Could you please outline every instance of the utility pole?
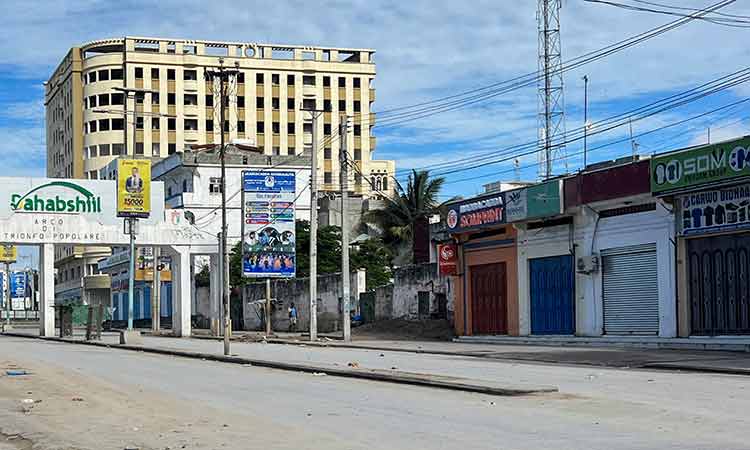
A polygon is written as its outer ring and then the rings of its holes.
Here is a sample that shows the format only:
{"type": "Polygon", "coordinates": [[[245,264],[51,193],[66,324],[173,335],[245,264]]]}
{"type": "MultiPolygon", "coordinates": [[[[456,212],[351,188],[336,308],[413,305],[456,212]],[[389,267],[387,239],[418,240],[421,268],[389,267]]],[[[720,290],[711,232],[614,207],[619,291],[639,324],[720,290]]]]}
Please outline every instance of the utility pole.
{"type": "Polygon", "coordinates": [[[161,284],[160,277],[160,253],[161,255],[160,247],[153,247],[153,265],[154,269],[153,274],[153,281],[151,295],[152,303],[151,307],[152,319],[152,332],[156,334],[160,333],[160,288],[161,284]]]}
{"type": "Polygon", "coordinates": [[[271,279],[266,277],[265,296],[265,323],[266,337],[270,336],[272,332],[271,321],[271,279]]]}
{"type": "Polygon", "coordinates": [[[342,256],[342,283],[343,335],[345,343],[351,341],[350,300],[350,280],[349,257],[349,233],[347,215],[348,189],[348,174],[347,167],[348,161],[347,148],[349,129],[349,121],[348,117],[342,115],[340,123],[340,176],[341,198],[341,234],[342,256]]]}
{"type": "Polygon", "coordinates": [[[583,75],[584,87],[584,122],[583,151],[583,169],[587,168],[587,137],[589,124],[588,123],[588,82],[589,80],[587,75],[583,75]]]}
{"type": "Polygon", "coordinates": [[[236,76],[239,72],[235,63],[235,69],[229,69],[224,66],[224,58],[219,58],[219,67],[211,71],[206,70],[206,78],[213,81],[218,76],[220,96],[219,100],[220,104],[220,153],[221,175],[221,224],[220,247],[222,256],[221,260],[222,284],[222,304],[224,308],[224,355],[230,355],[231,318],[230,313],[229,261],[227,246],[227,242],[228,230],[227,225],[226,184],[226,164],[225,121],[225,108],[228,100],[226,83],[232,75],[236,76]]]}
{"type": "Polygon", "coordinates": [[[309,324],[311,341],[317,341],[317,254],[318,202],[318,178],[317,160],[319,143],[317,137],[318,123],[318,119],[324,111],[312,109],[305,110],[310,112],[312,117],[312,140],[311,173],[310,185],[311,195],[310,230],[310,274],[309,281],[310,313],[309,324]]]}
{"type": "Polygon", "coordinates": [[[5,284],[5,299],[6,321],[6,329],[10,329],[11,321],[10,322],[11,302],[11,291],[10,286],[11,282],[10,263],[5,261],[6,286],[5,284]]]}

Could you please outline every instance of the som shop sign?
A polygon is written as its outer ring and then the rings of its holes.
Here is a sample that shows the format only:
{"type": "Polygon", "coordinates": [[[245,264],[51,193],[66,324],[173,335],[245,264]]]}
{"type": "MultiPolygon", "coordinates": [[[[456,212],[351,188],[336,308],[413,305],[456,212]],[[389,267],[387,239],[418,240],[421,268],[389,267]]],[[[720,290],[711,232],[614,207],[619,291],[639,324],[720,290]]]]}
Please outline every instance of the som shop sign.
{"type": "Polygon", "coordinates": [[[446,221],[449,231],[454,232],[473,230],[493,225],[506,223],[505,204],[505,193],[498,193],[490,196],[486,196],[475,198],[451,205],[448,212],[446,221]]]}

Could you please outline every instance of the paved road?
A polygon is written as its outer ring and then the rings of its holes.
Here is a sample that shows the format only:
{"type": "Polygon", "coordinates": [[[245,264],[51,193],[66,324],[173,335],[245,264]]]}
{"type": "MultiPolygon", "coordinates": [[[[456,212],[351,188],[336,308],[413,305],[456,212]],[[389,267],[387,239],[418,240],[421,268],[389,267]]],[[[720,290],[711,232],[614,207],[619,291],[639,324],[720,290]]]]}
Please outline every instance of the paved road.
{"type": "MultiPolygon", "coordinates": [[[[246,448],[405,449],[505,448],[522,449],[747,449],[750,421],[744,412],[750,404],[750,382],[743,376],[673,373],[521,364],[465,358],[429,356],[426,365],[473,365],[475,371],[511,377],[560,386],[562,393],[514,399],[297,373],[17,338],[0,337],[0,368],[19,366],[34,372],[23,380],[0,376],[0,432],[23,432],[46,450],[63,443],[77,449],[121,449],[137,443],[141,448],[246,448]],[[32,408],[18,408],[18,404],[26,395],[43,401],[32,408]],[[74,401],[79,396],[86,401],[74,401]]],[[[413,355],[410,364],[417,364],[421,355],[413,355]]]]}

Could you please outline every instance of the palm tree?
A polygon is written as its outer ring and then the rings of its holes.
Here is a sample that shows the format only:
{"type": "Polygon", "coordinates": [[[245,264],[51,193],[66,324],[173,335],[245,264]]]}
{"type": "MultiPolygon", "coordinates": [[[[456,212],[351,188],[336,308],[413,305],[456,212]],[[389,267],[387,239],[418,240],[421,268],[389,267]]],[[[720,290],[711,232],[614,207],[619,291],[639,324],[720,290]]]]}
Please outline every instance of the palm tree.
{"type": "Polygon", "coordinates": [[[365,221],[374,225],[382,231],[384,242],[396,248],[411,243],[412,263],[425,262],[425,253],[429,259],[429,217],[438,213],[441,205],[438,201],[438,195],[446,180],[442,177],[430,178],[428,171],[420,171],[412,170],[405,188],[396,180],[396,196],[388,201],[387,205],[383,209],[373,210],[365,216],[365,221]]]}

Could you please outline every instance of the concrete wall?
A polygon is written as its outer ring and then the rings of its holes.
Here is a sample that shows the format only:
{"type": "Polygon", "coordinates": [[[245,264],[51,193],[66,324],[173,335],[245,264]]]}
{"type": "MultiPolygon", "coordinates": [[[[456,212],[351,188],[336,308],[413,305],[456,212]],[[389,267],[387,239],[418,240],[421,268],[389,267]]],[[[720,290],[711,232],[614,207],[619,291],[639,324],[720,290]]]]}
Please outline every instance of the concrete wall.
{"type": "Polygon", "coordinates": [[[429,315],[436,314],[438,310],[438,298],[440,293],[446,296],[447,317],[452,323],[453,317],[453,284],[450,277],[439,275],[436,263],[427,263],[407,266],[394,270],[394,283],[375,289],[375,320],[383,320],[397,318],[415,319],[419,318],[418,297],[420,292],[430,292],[429,315]]]}
{"type": "MultiPolygon", "coordinates": [[[[298,330],[303,331],[309,330],[310,307],[309,286],[309,278],[297,278],[286,280],[271,280],[271,292],[272,298],[277,300],[275,310],[272,317],[272,326],[279,331],[285,331],[289,329],[288,308],[293,301],[298,311],[298,330]]],[[[326,274],[318,277],[318,302],[317,307],[319,332],[329,332],[341,329],[340,321],[341,313],[340,300],[342,289],[342,281],[341,274],[326,274]]],[[[243,306],[244,326],[246,330],[261,330],[263,325],[259,313],[263,306],[252,302],[265,299],[266,282],[262,281],[245,286],[245,301],[243,306]]],[[[351,273],[350,285],[351,295],[351,308],[357,311],[359,306],[358,299],[365,285],[365,271],[351,273]]]]}

